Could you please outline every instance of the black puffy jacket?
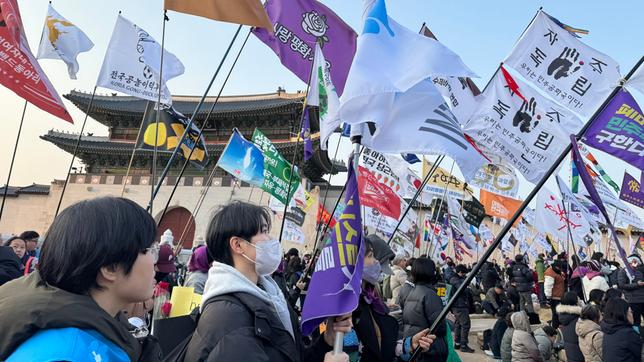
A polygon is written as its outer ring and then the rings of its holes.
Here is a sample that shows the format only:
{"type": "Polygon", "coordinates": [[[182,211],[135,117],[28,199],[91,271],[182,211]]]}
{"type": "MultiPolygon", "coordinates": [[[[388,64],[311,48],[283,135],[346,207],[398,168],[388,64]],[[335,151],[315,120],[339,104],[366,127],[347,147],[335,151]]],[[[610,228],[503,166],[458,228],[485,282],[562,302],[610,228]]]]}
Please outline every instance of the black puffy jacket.
{"type": "Polygon", "coordinates": [[[561,304],[556,307],[556,310],[560,323],[559,329],[561,330],[563,338],[565,351],[568,362],[584,362],[585,359],[580,349],[579,344],[578,336],[576,333],[576,325],[581,312],[581,307],[577,306],[565,305],[561,304]]]}
{"type": "Polygon", "coordinates": [[[0,246],[0,286],[7,282],[18,278],[22,275],[20,266],[21,266],[20,260],[13,251],[10,247],[0,246]]]}
{"type": "Polygon", "coordinates": [[[633,304],[638,303],[644,303],[644,286],[639,286],[637,281],[644,281],[644,276],[643,269],[644,268],[640,267],[634,270],[635,278],[631,281],[628,277],[626,270],[623,268],[619,270],[618,275],[618,287],[623,290],[626,301],[633,304]]]}
{"type": "Polygon", "coordinates": [[[602,345],[603,360],[613,362],[634,362],[641,360],[642,341],[640,337],[633,329],[631,325],[624,323],[608,323],[602,320],[601,327],[604,334],[602,345]]]}
{"type": "MultiPolygon", "coordinates": [[[[471,293],[467,287],[454,303],[452,307],[455,308],[465,308],[469,309],[470,305],[469,301],[471,293]]],[[[451,293],[454,294],[463,283],[465,279],[464,277],[460,277],[457,273],[450,280],[449,282],[452,286],[451,293]]]]}
{"type": "Polygon", "coordinates": [[[487,262],[482,266],[481,277],[481,281],[484,290],[488,290],[490,288],[494,287],[497,283],[501,281],[501,279],[493,263],[487,262]]]}
{"type": "Polygon", "coordinates": [[[534,285],[534,280],[533,273],[530,269],[525,263],[521,262],[522,263],[515,263],[511,268],[511,280],[516,283],[516,287],[518,292],[527,292],[531,291],[534,285]]]}
{"type": "MultiPolygon", "coordinates": [[[[403,314],[403,333],[404,337],[412,336],[424,329],[430,327],[443,308],[442,299],[437,295],[436,291],[432,286],[424,284],[417,284],[406,299],[403,314]]],[[[446,341],[447,328],[444,322],[436,328],[435,334],[437,337],[430,347],[429,351],[421,354],[419,361],[446,361],[448,356],[448,347],[446,341]]]]}

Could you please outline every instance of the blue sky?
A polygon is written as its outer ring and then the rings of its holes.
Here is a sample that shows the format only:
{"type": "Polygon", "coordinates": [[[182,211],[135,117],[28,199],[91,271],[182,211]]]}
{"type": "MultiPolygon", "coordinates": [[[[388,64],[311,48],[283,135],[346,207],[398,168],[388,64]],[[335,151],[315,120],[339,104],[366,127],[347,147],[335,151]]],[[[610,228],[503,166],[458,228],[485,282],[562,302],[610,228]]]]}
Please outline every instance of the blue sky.
{"type": "MultiPolygon", "coordinates": [[[[626,73],[644,53],[642,43],[644,32],[636,15],[644,12],[644,2],[635,0],[610,3],[595,1],[469,1],[388,0],[389,15],[408,28],[418,30],[424,21],[441,41],[461,56],[465,63],[481,77],[474,81],[482,88],[495,71],[500,61],[510,53],[515,42],[540,6],[551,15],[570,25],[590,30],[583,42],[613,57],[620,65],[622,74],[626,73]]],[[[73,89],[92,92],[118,12],[146,30],[160,42],[161,36],[162,0],[102,1],[54,0],[53,5],[57,11],[86,32],[96,45],[92,50],[79,56],[80,69],[77,80],[68,79],[66,67],[62,61],[42,60],[41,65],[61,95],[73,89]]],[[[170,12],[166,30],[166,48],[181,59],[186,69],[185,74],[168,82],[169,89],[175,94],[194,95],[202,93],[223,54],[237,26],[188,15],[170,12]]],[[[31,106],[28,108],[11,184],[50,183],[54,178],[63,179],[71,156],[37,137],[52,129],[79,132],[83,114],[69,102],[65,101],[75,121],[72,126],[31,106]]],[[[305,89],[305,84],[283,67],[269,48],[251,36],[223,94],[246,94],[274,92],[280,85],[290,92],[305,89]]],[[[18,124],[24,101],[5,88],[0,88],[0,101],[4,118],[0,124],[3,140],[0,144],[0,185],[5,182],[18,124]]],[[[43,0],[18,0],[26,33],[33,52],[37,50],[48,2],[43,0]]],[[[360,29],[362,0],[324,0],[326,4],[355,29],[360,29]]],[[[625,169],[639,179],[639,170],[596,150],[595,155],[620,186],[625,169]]],[[[86,130],[97,135],[107,135],[107,128],[90,118],[86,130]]],[[[532,186],[525,181],[519,190],[522,196],[526,196],[532,186]]],[[[350,146],[344,144],[339,155],[345,157],[350,146]]],[[[210,94],[216,94],[221,83],[217,81],[210,94]]],[[[640,104],[644,103],[644,95],[635,94],[640,104]]],[[[329,145],[334,145],[337,139],[333,137],[329,145]]],[[[98,93],[110,93],[105,88],[98,93]]],[[[239,48],[241,38],[233,50],[239,48]]]]}

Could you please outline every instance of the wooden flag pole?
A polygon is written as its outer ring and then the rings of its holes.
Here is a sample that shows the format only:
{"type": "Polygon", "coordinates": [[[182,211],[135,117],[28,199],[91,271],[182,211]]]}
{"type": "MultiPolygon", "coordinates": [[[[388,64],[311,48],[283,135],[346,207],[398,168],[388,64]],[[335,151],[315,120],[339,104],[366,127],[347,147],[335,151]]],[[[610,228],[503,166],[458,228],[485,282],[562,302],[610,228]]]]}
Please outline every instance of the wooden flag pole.
{"type": "Polygon", "coordinates": [[[59,199],[55,213],[54,218],[58,215],[62,202],[69,180],[71,172],[75,159],[81,140],[86,124],[95,96],[97,88],[97,85],[95,85],[88,105],[86,110],[84,119],[81,128],[80,132],[77,139],[69,166],[65,181],[59,199]]]}
{"type": "MultiPolygon", "coordinates": [[[[529,204],[534,198],[552,174],[554,174],[560,164],[572,149],[572,144],[569,143],[542,178],[535,186],[524,201],[515,212],[512,217],[504,226],[493,242],[466,277],[464,281],[461,285],[454,293],[440,313],[429,328],[430,333],[434,332],[439,323],[444,323],[444,319],[452,307],[454,303],[464,291],[479,272],[482,266],[489,258],[496,248],[500,245],[501,241],[529,204]]],[[[628,80],[639,66],[644,62],[644,56],[642,56],[637,63],[598,108],[589,120],[576,135],[577,140],[582,137],[598,115],[603,111],[617,93],[622,89],[624,82],[628,80]]],[[[409,360],[413,362],[419,357],[421,350],[416,348],[409,360]]]]}
{"type": "MultiPolygon", "coordinates": [[[[167,16],[167,10],[164,9],[163,13],[162,28],[161,48],[159,78],[158,84],[159,88],[156,106],[155,142],[154,143],[153,157],[151,171],[150,192],[149,211],[152,216],[153,214],[154,188],[156,181],[156,173],[158,158],[158,147],[159,125],[161,101],[161,96],[163,80],[162,81],[165,47],[166,21],[170,20],[167,16]]],[[[177,148],[179,148],[178,144],[177,148]]]]}
{"type": "Polygon", "coordinates": [[[15,158],[17,151],[18,145],[20,138],[27,107],[28,102],[26,99],[23,109],[16,139],[11,160],[6,182],[0,207],[0,221],[2,218],[2,216],[6,198],[7,196],[15,158]]]}
{"type": "MultiPolygon", "coordinates": [[[[200,129],[196,139],[200,140],[205,129],[208,119],[214,110],[229,79],[246,44],[251,33],[250,29],[232,64],[209,111],[206,116],[200,129]]],[[[186,157],[184,163],[166,203],[159,219],[159,224],[165,215],[172,199],[176,191],[180,181],[188,165],[196,147],[197,146],[190,148],[190,151],[186,157]]],[[[197,114],[197,110],[192,116],[187,128],[184,132],[182,139],[177,146],[173,154],[170,158],[162,176],[159,181],[159,185],[167,173],[175,154],[180,149],[184,139],[191,127],[193,121],[197,114]]],[[[231,40],[231,43],[216,73],[212,80],[213,81],[227,55],[233,42],[231,40]]],[[[199,103],[202,104],[205,97],[206,92],[199,103]]],[[[240,26],[235,36],[236,36],[241,28],[241,24],[240,26]]],[[[158,187],[155,194],[158,192],[158,187]]],[[[200,108],[198,105],[197,109],[200,108]]]]}
{"type": "MultiPolygon", "coordinates": [[[[195,109],[181,137],[177,147],[175,148],[162,173],[158,181],[151,198],[153,200],[158,193],[162,184],[170,169],[172,162],[177,155],[181,148],[180,146],[189,133],[195,118],[204,103],[208,93],[209,92],[231,49],[243,25],[241,23],[237,29],[226,50],[220,62],[207,87],[195,109]]],[[[149,203],[147,208],[148,212],[152,207],[149,203]]]]}

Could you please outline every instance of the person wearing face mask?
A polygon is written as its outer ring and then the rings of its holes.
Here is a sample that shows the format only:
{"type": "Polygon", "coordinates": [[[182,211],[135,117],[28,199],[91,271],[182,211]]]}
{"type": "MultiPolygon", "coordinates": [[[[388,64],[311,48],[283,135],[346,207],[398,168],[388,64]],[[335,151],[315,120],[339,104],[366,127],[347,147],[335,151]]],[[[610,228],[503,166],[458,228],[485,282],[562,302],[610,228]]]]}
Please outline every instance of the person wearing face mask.
{"type": "Polygon", "coordinates": [[[632,311],[634,319],[634,326],[639,333],[639,327],[641,323],[641,319],[644,312],[644,265],[638,254],[631,254],[627,259],[633,271],[633,279],[630,278],[625,268],[621,269],[618,275],[618,286],[624,293],[625,298],[629,305],[632,311]]]}
{"type": "Polygon", "coordinates": [[[351,320],[348,315],[327,319],[327,330],[307,348],[303,345],[297,316],[287,302],[278,285],[270,276],[279,266],[282,255],[280,242],[270,236],[271,214],[269,210],[246,202],[236,201],[223,207],[214,215],[209,224],[206,239],[208,258],[212,262],[202,296],[201,314],[196,328],[186,347],[184,361],[269,361],[273,362],[288,361],[321,361],[330,355],[336,332],[350,332],[351,320]]]}

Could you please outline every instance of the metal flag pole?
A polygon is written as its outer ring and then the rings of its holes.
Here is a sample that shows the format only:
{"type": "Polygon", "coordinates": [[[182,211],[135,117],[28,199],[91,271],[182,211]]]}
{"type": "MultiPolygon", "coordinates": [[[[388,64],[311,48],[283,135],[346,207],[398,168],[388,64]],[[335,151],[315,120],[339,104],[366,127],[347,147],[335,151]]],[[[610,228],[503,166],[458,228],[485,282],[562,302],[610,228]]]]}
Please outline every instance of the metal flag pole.
{"type": "MultiPolygon", "coordinates": [[[[566,216],[567,239],[568,239],[570,244],[572,244],[573,251],[575,256],[577,256],[578,261],[581,262],[581,260],[578,255],[575,245],[573,237],[570,226],[569,218],[571,217],[568,210],[570,209],[565,206],[565,202],[562,197],[562,202],[561,202],[563,210],[566,216]]],[[[586,295],[582,282],[582,298],[585,304],[587,302],[586,299],[586,295]]],[[[570,255],[569,252],[568,250],[568,254],[570,255]]],[[[569,245],[568,242],[567,245],[569,245]]]]}
{"type": "MultiPolygon", "coordinates": [[[[158,193],[164,180],[168,173],[174,159],[180,150],[184,140],[188,134],[191,128],[195,118],[205,101],[205,99],[213,84],[239,33],[243,25],[240,24],[229,44],[227,49],[201,98],[194,111],[181,137],[177,147],[175,148],[166,165],[158,181],[151,198],[154,199],[158,193]]],[[[147,210],[151,210],[151,205],[148,203],[147,210]]]]}
{"type": "MultiPolygon", "coordinates": [[[[429,328],[430,333],[434,332],[439,323],[444,323],[443,321],[455,302],[479,272],[482,266],[487,260],[499,245],[504,237],[549,178],[557,170],[559,165],[565,158],[572,149],[572,143],[569,143],[554,162],[539,182],[535,186],[524,201],[515,212],[511,219],[505,224],[501,231],[496,237],[494,241],[479,260],[471,271],[466,277],[462,285],[458,288],[429,328]]],[[[644,61],[644,56],[642,56],[637,63],[604,101],[577,134],[575,138],[579,139],[583,136],[595,119],[605,108],[613,98],[623,87],[623,83],[629,79],[635,71],[644,61]]],[[[419,357],[421,350],[416,348],[409,361],[413,362],[419,357]]]]}
{"type": "MultiPolygon", "coordinates": [[[[331,161],[331,170],[329,175],[329,179],[325,188],[325,192],[324,195],[322,202],[323,209],[326,202],[331,183],[331,177],[332,179],[334,169],[334,165],[333,161],[336,159],[342,137],[342,135],[340,135],[338,139],[338,141],[334,154],[333,158],[331,161]]],[[[319,224],[316,229],[316,233],[314,241],[314,245],[318,243],[317,242],[321,228],[319,224]]],[[[314,250],[316,250],[315,247],[314,250]]]]}
{"type": "Polygon", "coordinates": [[[423,191],[423,190],[430,178],[443,160],[445,156],[444,155],[440,155],[437,160],[423,180],[421,184],[411,200],[408,204],[405,210],[398,221],[397,225],[394,229],[391,236],[387,242],[390,246],[396,232],[402,223],[407,214],[418,197],[423,191]]]}
{"type": "Polygon", "coordinates": [[[81,140],[89,115],[95,96],[97,88],[97,85],[95,85],[88,105],[86,110],[84,119],[81,128],[80,132],[77,139],[67,173],[66,177],[57,206],[55,213],[54,218],[58,215],[62,202],[69,180],[72,169],[81,140]]]}
{"type": "MultiPolygon", "coordinates": [[[[196,138],[197,142],[201,139],[204,130],[205,130],[207,122],[215,108],[228,81],[246,44],[251,33],[250,29],[233,62],[211,107],[205,118],[196,138]]],[[[171,201],[176,191],[180,181],[189,163],[193,153],[196,148],[196,145],[190,149],[190,151],[186,157],[184,163],[166,203],[159,219],[159,224],[167,212],[167,211],[171,201]]],[[[175,149],[175,153],[179,149],[183,142],[183,137],[175,149]]],[[[184,133],[184,137],[191,127],[190,122],[184,133]]],[[[174,155],[174,152],[166,167],[167,170],[174,155]]],[[[196,111],[191,118],[191,123],[194,118],[196,114],[196,111]]],[[[160,183],[163,181],[163,177],[158,182],[160,183]]]]}
{"type": "MultiPolygon", "coordinates": [[[[438,222],[438,221],[443,204],[444,199],[445,201],[447,191],[449,184],[449,180],[448,180],[443,191],[443,194],[438,204],[438,210],[436,214],[436,216],[434,220],[434,224],[435,226],[438,222]]],[[[434,237],[434,233],[432,232],[430,236],[430,241],[427,247],[427,252],[425,253],[429,256],[433,254],[430,253],[436,249],[434,248],[433,247],[434,237]]],[[[452,174],[455,163],[454,159],[450,168],[450,177],[452,174]]],[[[441,226],[441,230],[442,232],[442,228],[441,226]]]]}
{"type": "Polygon", "coordinates": [[[25,103],[23,109],[16,139],[11,160],[6,182],[3,194],[2,201],[0,208],[0,221],[2,218],[2,216],[6,198],[8,193],[9,185],[15,159],[20,138],[27,107],[28,102],[25,99],[25,103]]]}
{"type": "MultiPolygon", "coordinates": [[[[135,155],[136,151],[137,144],[138,143],[135,143],[128,165],[128,167],[125,175],[120,197],[123,197],[124,194],[126,189],[128,176],[129,176],[135,155]]],[[[149,105],[149,100],[148,102],[147,100],[146,105],[141,122],[137,136],[136,141],[137,142],[141,136],[142,131],[147,114],[148,109],[149,105]]],[[[153,184],[152,181],[151,184],[153,184]]]]}
{"type": "MultiPolygon", "coordinates": [[[[155,138],[153,154],[153,158],[151,171],[150,194],[149,211],[152,216],[153,213],[154,187],[156,180],[156,173],[158,158],[158,146],[159,124],[161,101],[161,95],[163,82],[162,78],[163,72],[164,57],[165,49],[164,45],[165,43],[166,23],[169,19],[167,16],[167,11],[165,8],[163,12],[162,30],[161,47],[160,64],[159,79],[158,84],[159,88],[156,106],[155,138]]],[[[176,147],[179,148],[180,144],[176,147]]]]}

